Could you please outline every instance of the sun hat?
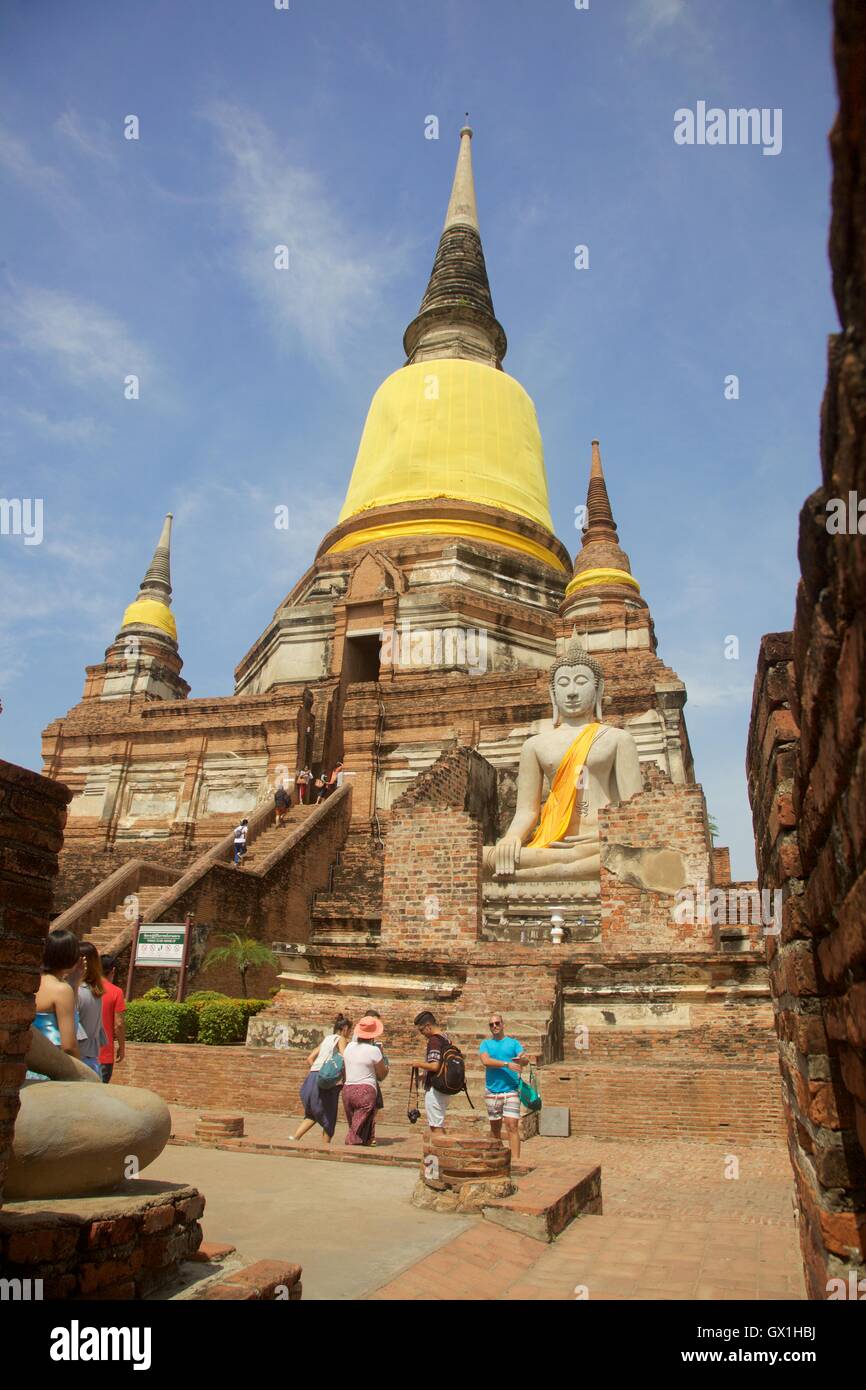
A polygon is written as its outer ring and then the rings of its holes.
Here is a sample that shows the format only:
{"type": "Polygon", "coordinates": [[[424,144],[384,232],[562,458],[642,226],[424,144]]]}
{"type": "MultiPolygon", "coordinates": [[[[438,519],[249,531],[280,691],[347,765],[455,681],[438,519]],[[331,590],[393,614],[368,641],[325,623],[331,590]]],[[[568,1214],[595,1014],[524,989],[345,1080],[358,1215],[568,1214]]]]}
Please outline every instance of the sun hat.
{"type": "Polygon", "coordinates": [[[381,1019],[368,1016],[366,1016],[360,1019],[355,1029],[355,1037],[360,1040],[371,1040],[381,1035],[384,1031],[384,1026],[381,1019]]]}

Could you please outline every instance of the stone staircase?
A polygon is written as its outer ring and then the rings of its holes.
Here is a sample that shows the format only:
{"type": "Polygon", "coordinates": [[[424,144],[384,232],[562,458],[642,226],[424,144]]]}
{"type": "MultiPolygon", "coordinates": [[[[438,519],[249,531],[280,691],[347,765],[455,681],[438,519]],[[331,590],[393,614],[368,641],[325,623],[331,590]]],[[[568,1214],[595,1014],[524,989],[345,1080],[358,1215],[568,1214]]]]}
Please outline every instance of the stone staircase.
{"type": "Polygon", "coordinates": [[[252,868],[261,868],[264,861],[282,842],[287,834],[308,818],[315,808],[309,805],[294,805],[287,814],[283,826],[274,826],[260,833],[248,848],[241,865],[244,870],[252,868]]]}
{"type": "Polygon", "coordinates": [[[470,968],[463,990],[448,1017],[448,1028],[459,1037],[466,1052],[477,1051],[479,1043],[490,1035],[489,1020],[491,1008],[502,1014],[507,1035],[515,1037],[522,1043],[527,1054],[546,1061],[556,1055],[557,1038],[561,1033],[562,1003],[555,970],[530,970],[524,967],[478,968],[470,968]]]}
{"type": "Polygon", "coordinates": [[[383,849],[367,834],[349,836],[332,871],[330,889],[316,894],[311,915],[310,946],[365,946],[374,947],[378,944],[381,926],[383,865],[383,849]]]}
{"type": "Polygon", "coordinates": [[[103,916],[94,928],[84,939],[92,943],[101,954],[107,951],[127,926],[134,924],[138,915],[144,914],[149,906],[159,897],[167,891],[165,885],[141,887],[128,896],[136,901],[117,907],[103,916]]]}

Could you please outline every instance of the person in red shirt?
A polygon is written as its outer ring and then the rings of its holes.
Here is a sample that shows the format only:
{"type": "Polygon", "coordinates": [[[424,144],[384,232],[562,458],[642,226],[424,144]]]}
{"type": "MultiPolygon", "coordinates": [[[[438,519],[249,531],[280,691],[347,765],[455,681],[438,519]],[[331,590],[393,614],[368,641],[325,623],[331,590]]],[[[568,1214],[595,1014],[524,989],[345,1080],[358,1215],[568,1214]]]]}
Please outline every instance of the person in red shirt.
{"type": "Polygon", "coordinates": [[[106,1084],[110,1082],[115,1062],[121,1062],[125,1054],[125,1024],[123,1016],[126,1009],[126,1003],[122,989],[114,983],[114,976],[116,961],[109,953],[101,958],[105,989],[102,999],[102,1024],[108,1042],[100,1049],[99,1058],[102,1080],[106,1084]]]}

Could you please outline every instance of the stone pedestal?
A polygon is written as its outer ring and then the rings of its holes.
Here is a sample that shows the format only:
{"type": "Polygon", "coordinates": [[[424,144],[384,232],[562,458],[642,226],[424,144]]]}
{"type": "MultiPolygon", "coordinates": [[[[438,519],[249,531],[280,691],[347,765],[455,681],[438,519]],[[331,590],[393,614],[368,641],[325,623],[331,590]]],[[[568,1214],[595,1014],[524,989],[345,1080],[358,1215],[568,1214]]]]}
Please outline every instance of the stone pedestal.
{"type": "Polygon", "coordinates": [[[242,1115],[220,1114],[207,1112],[200,1115],[195,1122],[195,1138],[206,1143],[228,1138],[241,1138],[244,1134],[244,1119],[242,1115]]]}
{"type": "Polygon", "coordinates": [[[479,1211],[491,1201],[513,1195],[515,1188],[511,1180],[511,1150],[496,1139],[441,1136],[432,1136],[425,1141],[420,1176],[412,1195],[414,1206],[440,1211],[459,1212],[479,1211]]]}

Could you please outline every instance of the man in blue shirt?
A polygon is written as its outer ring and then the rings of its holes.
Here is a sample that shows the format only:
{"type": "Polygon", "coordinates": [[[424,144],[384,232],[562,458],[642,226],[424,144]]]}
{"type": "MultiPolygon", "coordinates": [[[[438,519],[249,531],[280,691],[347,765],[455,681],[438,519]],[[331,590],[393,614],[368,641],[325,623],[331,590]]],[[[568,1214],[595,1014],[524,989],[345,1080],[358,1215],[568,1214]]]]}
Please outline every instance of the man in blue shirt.
{"type": "Polygon", "coordinates": [[[503,1118],[513,1161],[520,1158],[520,1135],[519,1131],[520,1103],[518,1089],[519,1069],[530,1062],[517,1039],[505,1035],[502,1015],[496,1010],[489,1015],[490,1038],[480,1043],[479,1052],[486,1069],[485,1084],[485,1098],[492,1136],[500,1139],[503,1118]]]}

